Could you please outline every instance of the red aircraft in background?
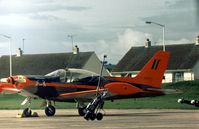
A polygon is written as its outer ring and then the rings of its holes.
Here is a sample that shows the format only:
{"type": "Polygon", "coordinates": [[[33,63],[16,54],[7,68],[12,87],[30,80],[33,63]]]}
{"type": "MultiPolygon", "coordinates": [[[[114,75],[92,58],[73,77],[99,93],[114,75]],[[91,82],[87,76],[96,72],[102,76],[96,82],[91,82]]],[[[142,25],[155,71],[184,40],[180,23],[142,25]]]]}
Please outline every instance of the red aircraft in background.
{"type": "Polygon", "coordinates": [[[161,85],[164,74],[167,67],[170,54],[164,51],[158,51],[145,65],[135,78],[129,77],[121,77],[101,76],[95,73],[86,70],[80,69],[60,69],[48,74],[44,76],[32,75],[18,75],[9,77],[1,80],[0,87],[0,93],[16,93],[26,97],[22,104],[23,105],[27,104],[27,108],[23,109],[23,116],[31,116],[32,111],[30,107],[31,99],[36,98],[40,98],[46,100],[46,105],[45,112],[47,116],[53,116],[56,110],[52,103],[53,101],[66,102],[76,102],[78,111],[80,116],[84,116],[85,120],[93,120],[95,119],[100,120],[104,117],[101,111],[106,100],[110,100],[130,98],[147,97],[164,95],[165,94],[163,89],[161,89],[161,85]],[[86,102],[89,102],[86,106],[86,102]]]}

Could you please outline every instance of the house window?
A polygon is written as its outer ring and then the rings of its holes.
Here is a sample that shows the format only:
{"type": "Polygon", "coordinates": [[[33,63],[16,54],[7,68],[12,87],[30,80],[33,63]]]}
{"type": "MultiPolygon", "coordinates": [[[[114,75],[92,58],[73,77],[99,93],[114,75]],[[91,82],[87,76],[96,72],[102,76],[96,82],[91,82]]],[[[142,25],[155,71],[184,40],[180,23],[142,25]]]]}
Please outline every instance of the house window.
{"type": "Polygon", "coordinates": [[[174,72],[173,75],[173,82],[177,82],[185,80],[184,79],[184,72],[174,72]]]}

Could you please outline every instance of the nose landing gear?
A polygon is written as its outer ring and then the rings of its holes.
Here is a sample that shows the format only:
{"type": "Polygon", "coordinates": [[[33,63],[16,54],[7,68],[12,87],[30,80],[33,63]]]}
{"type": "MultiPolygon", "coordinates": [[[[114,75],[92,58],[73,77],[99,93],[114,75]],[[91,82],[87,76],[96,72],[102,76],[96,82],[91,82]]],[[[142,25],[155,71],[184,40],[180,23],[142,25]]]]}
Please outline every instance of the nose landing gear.
{"type": "Polygon", "coordinates": [[[27,108],[24,109],[22,113],[22,116],[25,117],[30,117],[32,114],[31,107],[30,109],[31,101],[32,98],[29,97],[27,98],[20,104],[23,105],[27,104],[27,108]]]}
{"type": "Polygon", "coordinates": [[[23,111],[22,115],[25,117],[30,117],[32,114],[32,112],[30,108],[25,108],[23,111]]]}

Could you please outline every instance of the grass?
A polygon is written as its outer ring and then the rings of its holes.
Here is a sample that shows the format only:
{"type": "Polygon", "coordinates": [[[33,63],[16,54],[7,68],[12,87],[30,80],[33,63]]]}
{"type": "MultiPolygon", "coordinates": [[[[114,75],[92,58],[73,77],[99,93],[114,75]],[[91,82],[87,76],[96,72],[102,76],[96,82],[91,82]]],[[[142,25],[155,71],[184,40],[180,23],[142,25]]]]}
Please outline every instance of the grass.
{"type": "MultiPolygon", "coordinates": [[[[197,109],[197,107],[189,105],[177,103],[177,99],[183,97],[190,100],[194,99],[198,99],[199,95],[199,81],[184,81],[186,82],[182,82],[165,84],[163,86],[164,89],[175,89],[181,92],[179,93],[174,93],[168,94],[164,96],[154,97],[141,98],[135,99],[116,100],[113,102],[107,101],[104,108],[113,109],[197,109]]],[[[20,105],[23,101],[25,98],[21,96],[16,94],[4,95],[0,94],[0,109],[17,109],[24,108],[24,107],[20,105]]],[[[75,103],[65,103],[57,102],[56,104],[56,108],[65,109],[71,108],[75,109],[76,105],[75,103]]],[[[41,107],[43,100],[39,99],[35,100],[32,100],[31,108],[36,109],[42,109],[45,107],[41,107]]]]}
{"type": "MultiPolygon", "coordinates": [[[[24,100],[26,98],[17,94],[12,94],[4,95],[0,94],[0,109],[18,109],[27,107],[25,106],[21,106],[21,104],[24,100]]],[[[41,105],[44,103],[44,100],[40,99],[33,99],[31,102],[31,108],[34,109],[43,109],[46,107],[41,105]]],[[[67,108],[65,109],[75,108],[76,106],[76,104],[74,103],[68,103],[60,102],[56,102],[55,104],[56,108],[64,109],[67,108]]]]}

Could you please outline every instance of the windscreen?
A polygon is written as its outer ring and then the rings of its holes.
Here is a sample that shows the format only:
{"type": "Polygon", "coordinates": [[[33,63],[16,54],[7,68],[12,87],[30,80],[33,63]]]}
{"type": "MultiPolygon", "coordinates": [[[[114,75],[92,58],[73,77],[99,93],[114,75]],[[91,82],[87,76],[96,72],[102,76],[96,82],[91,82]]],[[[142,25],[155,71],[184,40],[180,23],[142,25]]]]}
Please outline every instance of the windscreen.
{"type": "Polygon", "coordinates": [[[55,71],[54,71],[46,75],[47,76],[55,77],[59,77],[61,82],[64,83],[68,83],[77,82],[77,81],[82,79],[85,78],[90,77],[97,76],[99,75],[95,73],[87,70],[81,69],[60,69],[55,71]]]}

